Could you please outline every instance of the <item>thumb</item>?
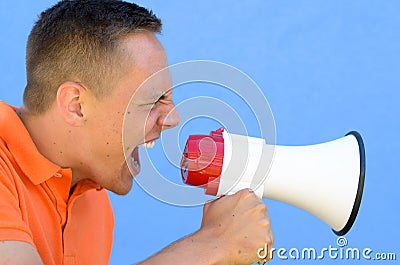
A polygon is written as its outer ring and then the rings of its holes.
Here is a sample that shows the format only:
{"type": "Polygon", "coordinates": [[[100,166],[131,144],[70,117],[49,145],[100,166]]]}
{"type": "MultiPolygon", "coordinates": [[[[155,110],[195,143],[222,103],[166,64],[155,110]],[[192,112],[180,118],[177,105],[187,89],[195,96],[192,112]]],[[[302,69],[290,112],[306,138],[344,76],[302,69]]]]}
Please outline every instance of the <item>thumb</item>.
{"type": "Polygon", "coordinates": [[[224,195],[221,196],[215,199],[207,200],[204,204],[203,209],[203,213],[206,212],[211,205],[220,199],[224,197],[224,195]]]}
{"type": "Polygon", "coordinates": [[[215,200],[209,200],[205,202],[203,208],[203,213],[207,212],[208,209],[213,202],[215,200]]]}

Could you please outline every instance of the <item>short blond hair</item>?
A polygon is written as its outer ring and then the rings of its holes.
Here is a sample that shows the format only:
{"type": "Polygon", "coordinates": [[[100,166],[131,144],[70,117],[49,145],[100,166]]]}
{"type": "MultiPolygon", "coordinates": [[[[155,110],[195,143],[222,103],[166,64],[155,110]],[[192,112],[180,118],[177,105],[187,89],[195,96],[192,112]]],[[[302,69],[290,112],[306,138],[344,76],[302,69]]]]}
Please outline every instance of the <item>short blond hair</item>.
{"type": "Polygon", "coordinates": [[[128,34],[143,30],[154,32],[161,32],[162,22],[150,11],[135,4],[117,0],[64,0],[43,12],[34,26],[29,36],[26,51],[26,63],[27,83],[24,93],[24,104],[32,114],[41,114],[47,111],[54,101],[59,86],[67,81],[81,82],[98,97],[106,96],[110,91],[111,80],[115,79],[121,67],[117,61],[121,59],[117,49],[121,39],[128,34]]]}

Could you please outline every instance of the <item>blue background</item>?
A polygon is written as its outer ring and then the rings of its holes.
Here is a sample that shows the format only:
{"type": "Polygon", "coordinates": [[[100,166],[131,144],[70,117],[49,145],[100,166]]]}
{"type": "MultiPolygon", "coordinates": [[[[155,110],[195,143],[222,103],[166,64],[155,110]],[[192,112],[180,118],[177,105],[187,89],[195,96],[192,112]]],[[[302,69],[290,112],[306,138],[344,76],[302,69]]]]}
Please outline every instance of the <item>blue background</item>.
{"type": "MultiPolygon", "coordinates": [[[[285,1],[210,1],[142,1],[138,3],[152,9],[163,20],[164,30],[160,39],[164,45],[171,64],[194,59],[204,59],[224,62],[240,69],[253,78],[262,89],[274,113],[277,132],[277,143],[283,145],[304,145],[332,140],[354,129],[361,133],[365,141],[367,158],[367,173],[363,201],[356,221],[352,229],[346,236],[349,247],[370,248],[377,252],[395,252],[400,260],[399,205],[399,175],[398,171],[400,143],[399,137],[400,59],[400,1],[337,1],[311,1],[307,0],[285,1]]],[[[177,207],[155,200],[136,185],[131,193],[123,197],[111,195],[116,221],[114,248],[110,264],[131,264],[142,260],[174,241],[198,229],[201,221],[202,207],[177,207]]],[[[20,105],[25,82],[25,44],[30,30],[39,13],[56,1],[9,0],[0,2],[0,99],[15,105],[20,105]]],[[[311,247],[321,249],[330,245],[336,247],[336,237],[324,223],[307,213],[288,205],[267,200],[275,237],[275,247],[296,248],[311,247]]],[[[312,261],[280,260],[276,258],[271,264],[288,263],[308,264],[312,261]]],[[[320,263],[327,264],[338,262],[326,258],[320,263]]],[[[346,264],[365,264],[361,261],[345,261],[346,264]]],[[[190,263],[190,252],[185,262],[190,263]]]]}

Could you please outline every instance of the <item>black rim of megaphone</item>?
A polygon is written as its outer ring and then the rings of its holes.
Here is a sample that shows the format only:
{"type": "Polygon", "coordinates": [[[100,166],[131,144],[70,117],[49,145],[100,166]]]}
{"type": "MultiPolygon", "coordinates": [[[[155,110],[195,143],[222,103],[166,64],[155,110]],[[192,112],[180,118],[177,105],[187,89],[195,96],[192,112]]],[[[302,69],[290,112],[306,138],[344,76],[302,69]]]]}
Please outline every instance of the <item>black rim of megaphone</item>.
{"type": "Polygon", "coordinates": [[[356,219],[361,202],[362,198],[364,184],[365,176],[365,169],[366,165],[365,150],[364,144],[361,136],[358,132],[354,131],[352,131],[345,135],[347,136],[352,134],[357,140],[359,148],[360,158],[360,173],[357,193],[353,207],[350,217],[348,221],[342,230],[338,231],[333,230],[333,231],[336,235],[341,236],[345,235],[351,228],[356,219]]]}

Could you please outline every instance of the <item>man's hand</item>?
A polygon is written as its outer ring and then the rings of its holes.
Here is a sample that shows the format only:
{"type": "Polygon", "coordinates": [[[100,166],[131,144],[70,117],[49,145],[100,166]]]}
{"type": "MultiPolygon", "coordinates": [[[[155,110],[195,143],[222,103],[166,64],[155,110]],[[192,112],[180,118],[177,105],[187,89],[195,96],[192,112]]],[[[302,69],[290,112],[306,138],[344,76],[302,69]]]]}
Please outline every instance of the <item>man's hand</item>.
{"type": "Polygon", "coordinates": [[[139,264],[143,265],[152,264],[176,265],[189,263],[193,265],[212,265],[221,264],[225,265],[234,264],[250,264],[259,261],[257,250],[265,247],[265,243],[271,249],[273,242],[273,236],[270,227],[269,217],[266,212],[266,206],[252,191],[246,190],[242,190],[233,195],[229,195],[207,203],[204,206],[201,228],[195,233],[174,243],[161,251],[152,257],[139,264]]]}
{"type": "Polygon", "coordinates": [[[257,253],[258,248],[264,248],[266,243],[269,251],[272,247],[273,241],[273,235],[271,230],[269,217],[267,214],[267,208],[263,201],[256,196],[254,192],[244,189],[233,195],[229,195],[204,204],[202,225],[198,233],[206,233],[212,236],[220,250],[224,253],[224,259],[223,264],[250,264],[259,260],[257,253]]]}

